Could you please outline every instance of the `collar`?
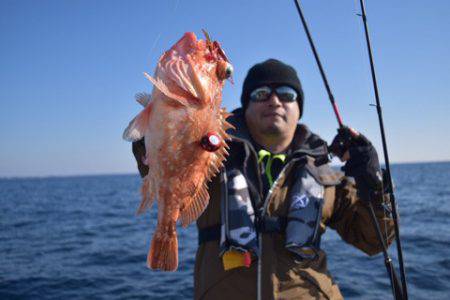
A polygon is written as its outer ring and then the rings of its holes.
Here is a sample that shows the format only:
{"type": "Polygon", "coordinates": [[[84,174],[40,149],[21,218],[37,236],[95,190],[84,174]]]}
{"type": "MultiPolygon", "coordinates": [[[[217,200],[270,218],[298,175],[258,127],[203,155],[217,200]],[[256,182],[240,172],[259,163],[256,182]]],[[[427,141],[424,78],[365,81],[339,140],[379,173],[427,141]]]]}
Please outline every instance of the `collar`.
{"type": "MultiPolygon", "coordinates": [[[[307,155],[313,157],[322,163],[328,162],[328,147],[326,142],[317,135],[311,132],[307,126],[303,124],[298,124],[290,147],[287,153],[289,159],[295,157],[307,155]]],[[[232,141],[239,141],[248,143],[255,151],[259,151],[261,148],[252,138],[245,121],[244,113],[242,108],[238,108],[233,111],[231,116],[226,120],[236,128],[234,129],[229,129],[227,133],[231,135],[232,141]]]]}

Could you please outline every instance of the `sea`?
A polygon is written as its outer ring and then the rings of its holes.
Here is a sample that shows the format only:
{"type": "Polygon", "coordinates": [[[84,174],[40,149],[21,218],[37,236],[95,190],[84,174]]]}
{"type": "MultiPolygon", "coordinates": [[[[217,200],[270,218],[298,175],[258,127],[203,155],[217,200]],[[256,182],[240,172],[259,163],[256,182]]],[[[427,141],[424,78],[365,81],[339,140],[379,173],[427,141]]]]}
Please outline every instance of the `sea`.
{"type": "MultiPolygon", "coordinates": [[[[137,174],[129,175],[28,178],[0,178],[0,299],[193,299],[193,277],[194,261],[197,244],[197,233],[195,225],[179,230],[179,271],[169,273],[153,271],[146,267],[146,256],[156,221],[156,209],[138,217],[135,213],[140,200],[139,191],[141,180],[137,174]]],[[[450,299],[450,162],[440,163],[396,164],[391,167],[396,188],[395,192],[400,218],[400,230],[410,299],[450,299]]],[[[329,257],[329,268],[346,299],[393,299],[382,255],[370,257],[342,241],[333,230],[329,229],[324,235],[322,245],[329,257]]],[[[397,266],[396,249],[394,244],[389,251],[397,266]]]]}

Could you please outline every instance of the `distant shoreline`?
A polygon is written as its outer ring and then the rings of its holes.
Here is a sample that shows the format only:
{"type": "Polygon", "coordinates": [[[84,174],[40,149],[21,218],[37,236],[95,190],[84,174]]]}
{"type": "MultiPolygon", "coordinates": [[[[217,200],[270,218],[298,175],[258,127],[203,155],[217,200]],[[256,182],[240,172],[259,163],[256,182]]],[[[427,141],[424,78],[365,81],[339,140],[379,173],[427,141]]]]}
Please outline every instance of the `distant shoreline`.
{"type": "MultiPolygon", "coordinates": [[[[46,179],[69,178],[92,177],[100,177],[123,176],[139,176],[137,170],[136,173],[103,173],[81,174],[54,175],[33,175],[27,176],[29,175],[9,176],[0,176],[0,180],[28,179],[46,179]]],[[[392,166],[401,165],[410,165],[433,164],[443,164],[450,163],[450,160],[445,160],[441,161],[432,161],[410,162],[399,162],[391,163],[392,166]]],[[[339,167],[341,164],[336,163],[332,163],[331,166],[335,167],[339,167]]],[[[384,165],[382,163],[382,168],[384,165]]]]}

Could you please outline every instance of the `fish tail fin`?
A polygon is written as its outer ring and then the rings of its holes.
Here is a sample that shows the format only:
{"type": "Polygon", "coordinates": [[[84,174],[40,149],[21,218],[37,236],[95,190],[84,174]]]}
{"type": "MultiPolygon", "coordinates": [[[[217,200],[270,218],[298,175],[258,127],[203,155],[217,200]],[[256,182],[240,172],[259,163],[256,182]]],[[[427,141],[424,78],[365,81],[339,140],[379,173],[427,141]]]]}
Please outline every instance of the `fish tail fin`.
{"type": "Polygon", "coordinates": [[[169,233],[163,232],[158,229],[153,237],[147,259],[147,266],[152,269],[159,269],[165,271],[176,271],[178,264],[178,243],[176,231],[169,233]]]}

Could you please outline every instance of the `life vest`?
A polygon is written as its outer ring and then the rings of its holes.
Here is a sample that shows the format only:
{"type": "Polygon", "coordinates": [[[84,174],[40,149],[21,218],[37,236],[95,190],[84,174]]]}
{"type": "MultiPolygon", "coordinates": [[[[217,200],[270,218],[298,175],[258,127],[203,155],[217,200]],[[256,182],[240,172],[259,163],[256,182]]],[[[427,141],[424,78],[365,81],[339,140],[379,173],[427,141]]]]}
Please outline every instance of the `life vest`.
{"type": "Polygon", "coordinates": [[[287,216],[281,217],[268,217],[262,210],[256,217],[254,208],[250,199],[247,182],[242,173],[236,169],[226,171],[226,194],[221,203],[221,216],[222,220],[220,246],[222,256],[228,252],[234,252],[238,251],[244,254],[249,251],[252,255],[258,255],[259,251],[258,246],[257,231],[285,233],[285,247],[295,255],[297,259],[304,260],[315,258],[320,247],[320,237],[319,230],[323,204],[324,188],[314,177],[305,165],[293,171],[295,178],[289,193],[284,201],[288,201],[289,209],[287,216]]]}

